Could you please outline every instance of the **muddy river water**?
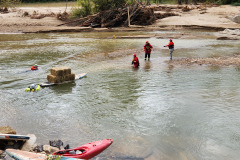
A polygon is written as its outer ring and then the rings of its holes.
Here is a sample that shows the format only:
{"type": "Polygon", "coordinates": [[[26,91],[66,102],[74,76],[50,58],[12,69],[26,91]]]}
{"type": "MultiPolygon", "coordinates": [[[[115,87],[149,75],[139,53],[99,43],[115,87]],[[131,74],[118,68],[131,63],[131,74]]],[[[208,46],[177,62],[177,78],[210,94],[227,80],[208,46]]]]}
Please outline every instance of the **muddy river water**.
{"type": "MultiPolygon", "coordinates": [[[[0,34],[0,126],[8,125],[16,130],[18,134],[36,134],[38,144],[48,144],[49,140],[61,140],[72,147],[76,147],[89,142],[103,139],[112,138],[114,143],[96,159],[118,159],[122,160],[135,159],[158,160],[162,159],[167,160],[237,160],[240,156],[240,68],[235,66],[215,66],[203,65],[199,66],[171,65],[167,63],[169,59],[168,49],[162,47],[168,43],[168,39],[154,38],[146,39],[118,38],[118,36],[123,36],[149,34],[158,34],[158,32],[143,33],[139,32],[127,32],[109,33],[59,33],[37,34],[0,34]],[[50,73],[49,69],[58,66],[66,66],[71,68],[73,73],[77,74],[87,72],[87,78],[47,88],[42,88],[36,93],[23,92],[32,83],[38,84],[46,81],[46,77],[50,73]],[[147,39],[154,46],[150,61],[144,61],[143,45],[147,39]],[[137,53],[140,60],[140,68],[136,70],[131,67],[132,53],[137,53]],[[26,72],[34,63],[39,65],[39,71],[26,72]],[[116,39],[112,38],[114,33],[116,39]]],[[[211,33],[202,33],[202,37],[179,39],[174,39],[175,49],[173,58],[210,57],[239,55],[240,41],[218,41],[211,37],[211,33]]],[[[173,31],[167,34],[171,35],[176,33],[173,31]]]]}

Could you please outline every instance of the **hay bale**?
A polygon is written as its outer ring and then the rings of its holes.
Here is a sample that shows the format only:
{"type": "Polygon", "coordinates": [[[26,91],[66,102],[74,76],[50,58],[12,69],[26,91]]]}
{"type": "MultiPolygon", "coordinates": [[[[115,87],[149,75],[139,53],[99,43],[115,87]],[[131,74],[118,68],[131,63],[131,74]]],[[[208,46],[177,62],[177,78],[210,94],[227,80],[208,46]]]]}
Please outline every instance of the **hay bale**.
{"type": "Polygon", "coordinates": [[[70,75],[65,75],[67,76],[63,76],[64,81],[70,81],[70,75]]]}
{"type": "Polygon", "coordinates": [[[67,81],[75,80],[75,74],[71,74],[64,76],[55,76],[50,74],[48,75],[47,76],[47,80],[52,83],[61,83],[67,81]]]}
{"type": "Polygon", "coordinates": [[[69,76],[69,80],[75,80],[75,74],[70,74],[69,76]]]}
{"type": "Polygon", "coordinates": [[[63,76],[63,70],[51,69],[50,70],[51,75],[58,76],[63,76]]]}
{"type": "Polygon", "coordinates": [[[50,70],[51,74],[47,75],[47,80],[52,83],[61,83],[67,81],[75,80],[75,74],[71,73],[71,69],[67,67],[56,67],[51,69],[50,70]]]}
{"type": "Polygon", "coordinates": [[[64,77],[62,76],[56,76],[49,74],[51,75],[47,75],[47,79],[49,82],[56,83],[60,83],[64,82],[64,77]]]}
{"type": "Polygon", "coordinates": [[[51,74],[55,76],[61,76],[71,74],[71,69],[67,67],[57,67],[50,69],[51,74]]]}
{"type": "Polygon", "coordinates": [[[71,69],[69,68],[67,68],[63,70],[63,75],[66,75],[64,76],[69,75],[71,74],[71,69]]]}
{"type": "Polygon", "coordinates": [[[55,78],[56,76],[49,74],[51,75],[47,75],[47,81],[52,83],[56,83],[55,78]]]}

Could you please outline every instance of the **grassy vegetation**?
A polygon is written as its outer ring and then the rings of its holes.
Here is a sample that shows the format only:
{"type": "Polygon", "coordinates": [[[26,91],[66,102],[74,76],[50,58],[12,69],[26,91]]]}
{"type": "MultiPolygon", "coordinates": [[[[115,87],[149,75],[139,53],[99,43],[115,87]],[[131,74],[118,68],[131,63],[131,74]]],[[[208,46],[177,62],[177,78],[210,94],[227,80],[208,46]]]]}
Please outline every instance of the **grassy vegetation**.
{"type": "Polygon", "coordinates": [[[232,4],[234,6],[240,6],[240,1],[239,3],[237,2],[232,4]]]}

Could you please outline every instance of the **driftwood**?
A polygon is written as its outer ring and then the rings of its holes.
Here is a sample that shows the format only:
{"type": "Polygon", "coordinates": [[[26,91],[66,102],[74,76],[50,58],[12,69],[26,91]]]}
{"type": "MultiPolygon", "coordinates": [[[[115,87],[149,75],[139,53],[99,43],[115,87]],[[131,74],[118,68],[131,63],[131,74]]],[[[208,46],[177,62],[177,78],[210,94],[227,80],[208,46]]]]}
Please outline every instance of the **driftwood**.
{"type": "MultiPolygon", "coordinates": [[[[67,22],[60,25],[69,25],[74,26],[72,25],[82,26],[89,27],[87,26],[96,27],[115,27],[128,26],[128,8],[121,8],[117,9],[113,9],[100,12],[97,14],[93,15],[83,18],[67,22]]],[[[143,6],[139,4],[136,4],[129,7],[130,17],[130,24],[133,25],[150,25],[155,22],[156,19],[162,18],[168,16],[174,16],[175,14],[168,13],[167,15],[160,15],[154,14],[154,9],[152,8],[143,6]]]]}
{"type": "MultiPolygon", "coordinates": [[[[140,9],[139,4],[137,4],[133,7],[132,12],[130,15],[130,22],[131,22],[139,15],[141,8],[140,9]]],[[[124,26],[127,26],[128,22],[128,19],[127,19],[124,24],[124,26]]]]}

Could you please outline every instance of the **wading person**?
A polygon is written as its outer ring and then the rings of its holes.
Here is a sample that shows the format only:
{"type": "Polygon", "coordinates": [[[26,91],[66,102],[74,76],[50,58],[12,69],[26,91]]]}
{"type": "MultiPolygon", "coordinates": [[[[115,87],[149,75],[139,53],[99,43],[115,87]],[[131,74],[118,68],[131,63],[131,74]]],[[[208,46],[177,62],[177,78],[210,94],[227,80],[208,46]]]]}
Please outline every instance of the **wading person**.
{"type": "Polygon", "coordinates": [[[170,41],[169,44],[164,46],[164,47],[168,47],[169,48],[170,60],[172,60],[172,54],[174,50],[174,44],[172,40],[173,39],[168,40],[170,41]]]}
{"type": "Polygon", "coordinates": [[[146,41],[146,44],[144,45],[145,57],[145,61],[147,57],[149,61],[150,59],[150,55],[153,47],[152,46],[149,42],[150,41],[146,41]]]}
{"type": "Polygon", "coordinates": [[[139,66],[139,61],[137,56],[135,55],[137,54],[133,54],[133,58],[132,63],[134,68],[138,68],[139,66]]]}

